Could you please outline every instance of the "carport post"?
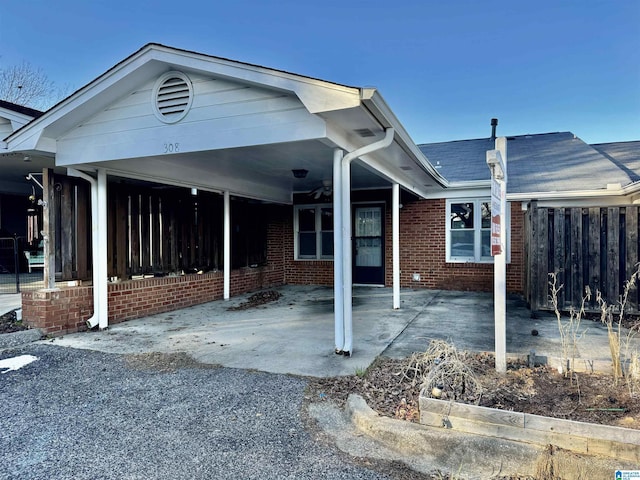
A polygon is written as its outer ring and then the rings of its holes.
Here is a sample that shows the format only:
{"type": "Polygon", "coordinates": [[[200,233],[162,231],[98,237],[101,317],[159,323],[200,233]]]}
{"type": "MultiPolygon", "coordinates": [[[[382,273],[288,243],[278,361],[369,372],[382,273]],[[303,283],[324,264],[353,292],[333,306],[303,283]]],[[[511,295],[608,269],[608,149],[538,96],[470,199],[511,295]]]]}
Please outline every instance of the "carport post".
{"type": "Polygon", "coordinates": [[[385,135],[382,139],[359,148],[344,155],[341,162],[341,181],[340,188],[341,192],[342,228],[342,250],[343,260],[342,264],[343,280],[342,284],[343,298],[344,345],[342,351],[344,355],[350,356],[352,352],[353,331],[352,320],[352,237],[351,202],[351,162],[360,157],[388,147],[394,141],[395,129],[391,127],[385,129],[385,135]]]}
{"type": "Polygon", "coordinates": [[[400,249],[399,242],[400,238],[399,229],[400,191],[398,183],[393,183],[392,188],[392,257],[393,279],[393,309],[400,309],[400,249]]]}
{"type": "Polygon", "coordinates": [[[344,344],[342,350],[344,354],[351,355],[352,351],[352,286],[352,242],[351,209],[351,163],[343,158],[341,172],[341,183],[342,235],[342,250],[343,260],[340,265],[342,269],[343,313],[344,333],[344,344]]]}
{"type": "Polygon", "coordinates": [[[224,210],[223,217],[224,217],[223,234],[223,299],[227,301],[230,297],[230,280],[231,258],[231,254],[230,250],[231,244],[231,228],[230,195],[230,191],[224,191],[223,197],[224,199],[224,210]]]}
{"type": "Polygon", "coordinates": [[[342,267],[343,263],[342,212],[342,183],[341,164],[344,153],[342,149],[336,148],[333,153],[333,207],[334,251],[334,321],[335,353],[342,353],[344,342],[344,310],[343,274],[342,267]]]}

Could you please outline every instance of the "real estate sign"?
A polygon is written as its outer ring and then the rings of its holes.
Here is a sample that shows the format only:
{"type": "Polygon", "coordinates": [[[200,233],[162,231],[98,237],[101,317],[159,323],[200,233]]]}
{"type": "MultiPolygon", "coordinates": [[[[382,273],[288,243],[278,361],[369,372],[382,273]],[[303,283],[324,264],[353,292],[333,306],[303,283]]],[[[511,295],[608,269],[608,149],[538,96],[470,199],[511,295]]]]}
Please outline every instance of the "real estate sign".
{"type": "Polygon", "coordinates": [[[491,256],[502,254],[501,233],[501,196],[502,192],[501,183],[492,175],[491,186],[491,256]]]}

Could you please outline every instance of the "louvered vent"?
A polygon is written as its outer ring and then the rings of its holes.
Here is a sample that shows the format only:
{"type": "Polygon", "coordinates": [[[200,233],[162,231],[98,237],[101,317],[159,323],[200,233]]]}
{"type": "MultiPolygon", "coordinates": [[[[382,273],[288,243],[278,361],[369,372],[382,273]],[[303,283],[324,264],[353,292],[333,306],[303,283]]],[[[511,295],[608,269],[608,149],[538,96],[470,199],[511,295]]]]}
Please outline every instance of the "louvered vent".
{"type": "Polygon", "coordinates": [[[364,138],[370,137],[374,137],[375,135],[375,133],[369,129],[367,128],[362,128],[360,129],[355,129],[354,131],[360,136],[364,138]]]}
{"type": "Polygon", "coordinates": [[[168,72],[157,80],[154,89],[154,111],[157,117],[162,121],[166,123],[176,123],[185,117],[191,106],[193,98],[193,88],[191,82],[187,76],[180,72],[168,72]]]}

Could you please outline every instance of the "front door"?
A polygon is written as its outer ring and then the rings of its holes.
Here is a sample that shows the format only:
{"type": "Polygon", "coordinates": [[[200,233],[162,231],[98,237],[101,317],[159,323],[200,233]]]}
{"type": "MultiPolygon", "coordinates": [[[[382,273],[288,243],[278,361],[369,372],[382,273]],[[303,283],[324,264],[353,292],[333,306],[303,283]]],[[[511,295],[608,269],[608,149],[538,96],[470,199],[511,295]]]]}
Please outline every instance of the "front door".
{"type": "Polygon", "coordinates": [[[369,284],[384,285],[384,280],[383,206],[355,206],[354,211],[354,251],[353,282],[357,284],[369,284]]]}

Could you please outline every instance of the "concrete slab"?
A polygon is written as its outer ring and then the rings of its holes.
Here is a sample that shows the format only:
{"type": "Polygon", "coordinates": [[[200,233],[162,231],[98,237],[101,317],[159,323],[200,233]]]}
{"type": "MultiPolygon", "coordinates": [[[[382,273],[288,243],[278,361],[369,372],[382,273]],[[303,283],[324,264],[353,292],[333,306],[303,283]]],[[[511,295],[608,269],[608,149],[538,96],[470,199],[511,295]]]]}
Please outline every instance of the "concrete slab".
{"type": "Polygon", "coordinates": [[[328,287],[285,287],[277,289],[283,295],[278,301],[247,310],[229,311],[229,307],[239,305],[247,296],[235,297],[229,301],[217,301],[169,313],[156,315],[115,325],[104,331],[79,333],[51,340],[56,345],[118,353],[172,352],[183,351],[202,363],[307,376],[334,376],[354,374],[356,370],[366,368],[406,326],[413,316],[392,308],[391,292],[387,289],[371,288],[354,288],[354,353],[350,358],[334,354],[333,290],[328,287]]]}
{"type": "MultiPolygon", "coordinates": [[[[424,351],[431,339],[440,339],[452,342],[460,350],[493,352],[495,348],[493,294],[489,293],[450,291],[432,291],[433,293],[404,331],[385,350],[383,354],[392,358],[403,358],[417,351],[424,351]]],[[[531,313],[521,296],[513,295],[507,298],[507,315],[506,328],[507,354],[517,356],[527,355],[534,349],[537,357],[553,358],[562,356],[562,346],[556,316],[548,312],[537,312],[536,318],[532,318],[531,313]]],[[[579,330],[585,332],[577,343],[576,358],[589,362],[605,363],[611,360],[606,327],[597,321],[583,320],[579,330]]]]}
{"type": "MultiPolygon", "coordinates": [[[[229,311],[229,307],[241,304],[249,295],[235,297],[228,301],[218,301],[114,325],[104,331],[86,332],[48,340],[57,345],[116,353],[185,352],[202,363],[288,374],[323,377],[349,375],[366,368],[381,354],[395,358],[403,358],[416,351],[424,351],[430,340],[438,338],[452,341],[460,350],[494,351],[493,295],[484,293],[430,290],[402,290],[400,310],[392,310],[392,289],[354,287],[354,349],[351,358],[334,354],[333,290],[327,287],[307,286],[286,286],[277,289],[283,295],[278,301],[246,310],[229,311]]],[[[562,351],[556,319],[552,314],[542,314],[534,320],[522,300],[515,296],[509,298],[507,312],[507,353],[526,356],[533,348],[538,356],[561,357],[562,351]],[[538,336],[531,335],[533,329],[537,330],[538,336]]],[[[604,361],[610,358],[605,327],[596,322],[584,321],[590,331],[580,340],[578,357],[604,361]]]]}
{"type": "Polygon", "coordinates": [[[16,309],[20,308],[22,305],[21,297],[21,293],[15,293],[11,294],[0,294],[0,315],[4,315],[4,314],[16,309]]]}

